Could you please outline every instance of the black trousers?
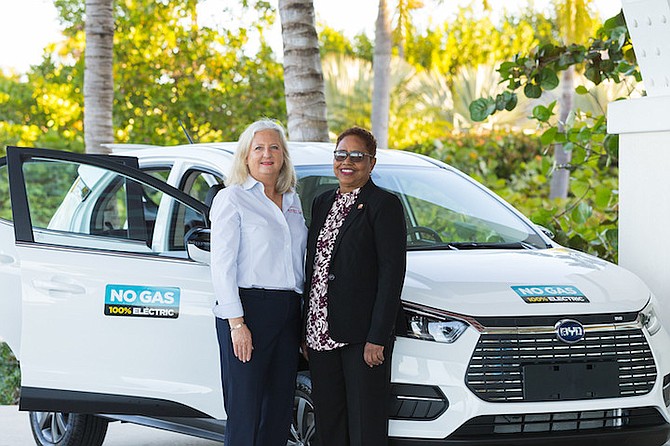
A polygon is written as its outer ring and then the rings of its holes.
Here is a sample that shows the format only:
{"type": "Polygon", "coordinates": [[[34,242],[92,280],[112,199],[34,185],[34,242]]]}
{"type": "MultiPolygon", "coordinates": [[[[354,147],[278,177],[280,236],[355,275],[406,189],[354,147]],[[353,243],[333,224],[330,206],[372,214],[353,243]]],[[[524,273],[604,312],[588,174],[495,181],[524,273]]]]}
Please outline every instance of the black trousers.
{"type": "Polygon", "coordinates": [[[310,371],[312,380],[312,396],[315,407],[317,431],[320,446],[388,446],[388,420],[390,393],[391,358],[393,343],[389,342],[384,351],[384,364],[370,368],[363,359],[364,344],[352,344],[329,351],[317,351],[308,349],[310,371]]]}
{"type": "Polygon", "coordinates": [[[251,332],[253,345],[251,360],[244,364],[234,356],[228,321],[216,318],[216,326],[220,350],[224,404],[227,416],[224,444],[228,446],[286,446],[292,415],[298,361],[300,337],[300,295],[294,292],[250,289],[240,289],[245,321],[251,332]]]}

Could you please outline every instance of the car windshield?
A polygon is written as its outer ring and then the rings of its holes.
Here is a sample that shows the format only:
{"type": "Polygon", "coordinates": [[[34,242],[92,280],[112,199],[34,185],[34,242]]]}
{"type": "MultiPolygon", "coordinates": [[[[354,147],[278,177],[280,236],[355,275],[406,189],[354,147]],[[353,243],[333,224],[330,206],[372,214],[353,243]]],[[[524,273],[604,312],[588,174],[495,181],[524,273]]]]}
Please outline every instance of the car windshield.
{"type": "MultiPolygon", "coordinates": [[[[450,249],[454,250],[469,249],[540,249],[548,247],[536,230],[480,185],[458,173],[447,169],[433,167],[384,166],[376,165],[372,177],[377,185],[396,194],[403,203],[407,228],[407,246],[409,250],[450,249]]],[[[337,180],[333,175],[331,166],[311,166],[297,168],[299,180],[298,188],[307,222],[311,220],[310,207],[314,198],[323,192],[337,187],[337,180]]]]}

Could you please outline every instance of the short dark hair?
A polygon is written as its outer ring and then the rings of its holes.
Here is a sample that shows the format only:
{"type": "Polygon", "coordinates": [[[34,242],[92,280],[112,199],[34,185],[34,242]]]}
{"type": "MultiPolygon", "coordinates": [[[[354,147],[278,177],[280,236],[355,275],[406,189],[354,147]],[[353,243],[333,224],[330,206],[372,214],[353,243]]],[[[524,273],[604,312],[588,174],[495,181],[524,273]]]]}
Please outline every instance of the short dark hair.
{"type": "Polygon", "coordinates": [[[337,139],[336,146],[339,146],[339,143],[347,136],[356,136],[362,140],[369,154],[376,157],[377,142],[373,134],[369,131],[365,129],[360,127],[355,126],[349,128],[345,130],[339,135],[337,139]]]}

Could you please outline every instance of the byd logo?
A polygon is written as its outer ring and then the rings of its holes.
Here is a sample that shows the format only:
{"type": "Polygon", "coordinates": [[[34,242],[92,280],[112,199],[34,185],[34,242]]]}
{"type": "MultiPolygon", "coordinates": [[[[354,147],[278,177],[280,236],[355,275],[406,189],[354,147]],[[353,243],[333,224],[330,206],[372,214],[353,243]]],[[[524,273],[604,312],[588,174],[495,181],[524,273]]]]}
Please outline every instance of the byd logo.
{"type": "Polygon", "coordinates": [[[581,341],[584,337],[585,332],[582,324],[577,321],[568,319],[564,319],[557,322],[555,326],[555,330],[557,338],[562,341],[569,344],[575,343],[581,341]]]}

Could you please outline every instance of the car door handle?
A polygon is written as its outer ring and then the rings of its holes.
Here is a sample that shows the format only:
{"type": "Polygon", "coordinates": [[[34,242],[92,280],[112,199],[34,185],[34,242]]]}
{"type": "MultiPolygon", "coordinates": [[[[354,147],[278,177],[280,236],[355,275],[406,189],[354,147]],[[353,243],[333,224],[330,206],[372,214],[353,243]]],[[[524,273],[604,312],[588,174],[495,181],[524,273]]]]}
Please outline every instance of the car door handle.
{"type": "Polygon", "coordinates": [[[2,254],[0,254],[0,264],[11,264],[15,262],[15,258],[12,257],[8,255],[2,254]]]}
{"type": "Polygon", "coordinates": [[[82,294],[86,291],[84,287],[79,285],[64,282],[57,280],[43,280],[37,279],[32,282],[34,287],[38,289],[49,291],[63,292],[67,293],[76,294],[82,294]]]}

